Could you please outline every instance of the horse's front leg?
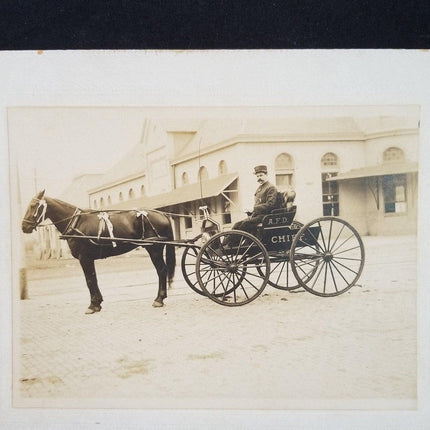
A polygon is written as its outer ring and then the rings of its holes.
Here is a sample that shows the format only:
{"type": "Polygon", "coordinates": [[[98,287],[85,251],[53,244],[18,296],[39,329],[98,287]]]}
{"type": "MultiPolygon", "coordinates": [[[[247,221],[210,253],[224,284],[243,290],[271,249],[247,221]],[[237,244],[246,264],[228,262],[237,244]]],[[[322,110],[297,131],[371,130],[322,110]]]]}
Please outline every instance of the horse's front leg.
{"type": "Polygon", "coordinates": [[[86,281],[90,294],[91,301],[89,306],[85,313],[88,314],[92,314],[96,312],[100,312],[101,308],[101,302],[104,300],[98,286],[96,273],[95,268],[94,260],[90,258],[84,256],[80,256],[79,259],[82,268],[86,279],[86,281]]]}
{"type": "Polygon", "coordinates": [[[167,286],[166,288],[167,281],[167,274],[166,265],[164,261],[163,254],[163,250],[164,246],[157,246],[153,245],[155,246],[149,248],[148,250],[151,260],[154,265],[156,269],[159,281],[158,295],[157,296],[153,303],[153,307],[164,307],[164,300],[167,296],[167,286]]]}

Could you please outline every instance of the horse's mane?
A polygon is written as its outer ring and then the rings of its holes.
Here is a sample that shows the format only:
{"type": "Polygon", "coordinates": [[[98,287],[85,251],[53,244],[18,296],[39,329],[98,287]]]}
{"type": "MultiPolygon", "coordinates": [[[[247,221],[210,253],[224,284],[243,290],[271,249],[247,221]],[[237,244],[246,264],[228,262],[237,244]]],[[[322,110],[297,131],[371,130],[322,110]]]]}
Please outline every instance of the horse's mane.
{"type": "Polygon", "coordinates": [[[70,203],[69,203],[57,198],[53,198],[48,196],[45,196],[45,200],[47,198],[52,200],[63,205],[67,206],[72,209],[76,209],[77,208],[82,210],[82,209],[77,207],[77,206],[70,203]]]}
{"type": "Polygon", "coordinates": [[[129,209],[100,209],[82,208],[57,198],[54,198],[47,196],[46,197],[70,208],[75,210],[78,209],[83,213],[99,213],[103,212],[114,213],[124,213],[132,211],[136,211],[143,210],[147,212],[154,212],[159,213],[166,216],[166,213],[163,212],[155,209],[148,208],[140,209],[142,208],[135,209],[137,208],[129,209]]]}

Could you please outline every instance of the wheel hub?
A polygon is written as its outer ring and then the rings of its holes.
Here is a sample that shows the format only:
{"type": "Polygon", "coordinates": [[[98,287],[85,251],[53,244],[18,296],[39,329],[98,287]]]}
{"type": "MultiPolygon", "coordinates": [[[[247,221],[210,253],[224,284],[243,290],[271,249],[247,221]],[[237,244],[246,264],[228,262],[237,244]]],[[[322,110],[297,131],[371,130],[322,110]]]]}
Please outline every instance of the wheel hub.
{"type": "Polygon", "coordinates": [[[333,258],[333,254],[331,252],[327,251],[326,251],[323,256],[323,260],[326,262],[330,262],[333,258]]]}
{"type": "Polygon", "coordinates": [[[232,263],[227,266],[227,271],[231,273],[236,273],[238,269],[238,265],[236,263],[232,263]]]}

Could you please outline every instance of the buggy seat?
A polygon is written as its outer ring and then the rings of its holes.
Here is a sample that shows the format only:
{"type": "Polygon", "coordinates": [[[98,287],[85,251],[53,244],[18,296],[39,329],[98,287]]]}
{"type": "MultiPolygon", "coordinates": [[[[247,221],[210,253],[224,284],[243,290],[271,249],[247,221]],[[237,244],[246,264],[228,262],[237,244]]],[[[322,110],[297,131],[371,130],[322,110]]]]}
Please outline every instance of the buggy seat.
{"type": "Polygon", "coordinates": [[[297,207],[293,204],[296,196],[295,190],[289,190],[284,192],[279,192],[278,190],[276,208],[271,211],[270,214],[266,215],[258,226],[263,228],[267,226],[273,225],[275,219],[277,219],[276,223],[278,224],[280,222],[284,225],[289,225],[293,222],[296,212],[297,207]]]}
{"type": "Polygon", "coordinates": [[[285,192],[278,192],[277,205],[276,209],[272,210],[270,214],[265,215],[258,227],[258,231],[257,235],[266,247],[268,250],[279,249],[286,250],[290,244],[290,235],[292,226],[296,212],[296,205],[293,204],[295,199],[296,193],[292,190],[285,192]]]}

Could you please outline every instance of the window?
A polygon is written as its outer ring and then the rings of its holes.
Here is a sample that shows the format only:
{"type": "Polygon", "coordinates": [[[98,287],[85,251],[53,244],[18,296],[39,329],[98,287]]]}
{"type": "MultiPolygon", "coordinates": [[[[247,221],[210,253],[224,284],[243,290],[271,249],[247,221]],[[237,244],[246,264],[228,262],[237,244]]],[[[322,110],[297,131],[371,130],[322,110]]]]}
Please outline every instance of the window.
{"type": "Polygon", "coordinates": [[[97,206],[97,201],[95,200],[94,199],[93,204],[93,205],[96,210],[97,206]]]}
{"type": "Polygon", "coordinates": [[[383,162],[385,163],[389,162],[404,161],[404,151],[399,148],[395,147],[391,147],[384,151],[383,156],[383,162]]]}
{"type": "Polygon", "coordinates": [[[228,172],[227,167],[226,161],[222,160],[219,163],[218,170],[218,174],[221,175],[226,174],[228,172]]]}
{"type": "Polygon", "coordinates": [[[294,162],[292,156],[286,153],[282,153],[276,157],[275,162],[275,171],[276,185],[279,191],[285,191],[292,187],[293,185],[294,162]]]}
{"type": "Polygon", "coordinates": [[[119,192],[119,201],[123,201],[123,196],[122,192],[119,192]]]}
{"type": "Polygon", "coordinates": [[[231,206],[229,201],[223,196],[222,197],[223,210],[222,215],[222,223],[225,224],[231,224],[231,206]]]}
{"type": "Polygon", "coordinates": [[[182,175],[182,185],[187,185],[189,182],[189,180],[187,172],[183,172],[182,175]]]}
{"type": "Polygon", "coordinates": [[[134,196],[134,191],[131,187],[128,192],[128,197],[129,199],[133,199],[135,195],[134,196]]]}
{"type": "Polygon", "coordinates": [[[142,196],[146,195],[145,194],[145,185],[141,185],[140,190],[141,197],[142,196]]]}
{"type": "Polygon", "coordinates": [[[384,202],[384,209],[385,213],[402,213],[406,212],[406,174],[399,174],[397,175],[386,175],[382,177],[382,187],[384,202]]]}
{"type": "Polygon", "coordinates": [[[326,153],[321,159],[321,168],[324,169],[330,169],[333,167],[338,167],[338,158],[334,153],[328,152],[330,153],[326,153]]]}
{"type": "Polygon", "coordinates": [[[328,181],[326,180],[338,174],[336,173],[322,173],[322,193],[323,215],[326,216],[339,216],[339,190],[337,181],[328,181]]]}
{"type": "Polygon", "coordinates": [[[102,196],[100,199],[100,207],[103,208],[104,206],[104,199],[102,196]]]}
{"type": "Polygon", "coordinates": [[[209,179],[208,171],[207,171],[206,167],[202,166],[203,167],[200,167],[198,174],[198,179],[203,181],[209,179]]]}
{"type": "Polygon", "coordinates": [[[337,181],[327,181],[327,179],[337,176],[338,168],[338,159],[337,155],[331,152],[327,152],[321,159],[321,168],[322,172],[321,176],[322,190],[322,194],[323,216],[339,216],[339,189],[337,181]]]}
{"type": "MultiPolygon", "coordinates": [[[[192,217],[190,216],[188,216],[184,218],[185,222],[185,228],[187,229],[191,229],[192,227],[192,217]]],[[[185,213],[185,215],[192,215],[192,211],[191,204],[189,203],[184,205],[185,213]]]]}

